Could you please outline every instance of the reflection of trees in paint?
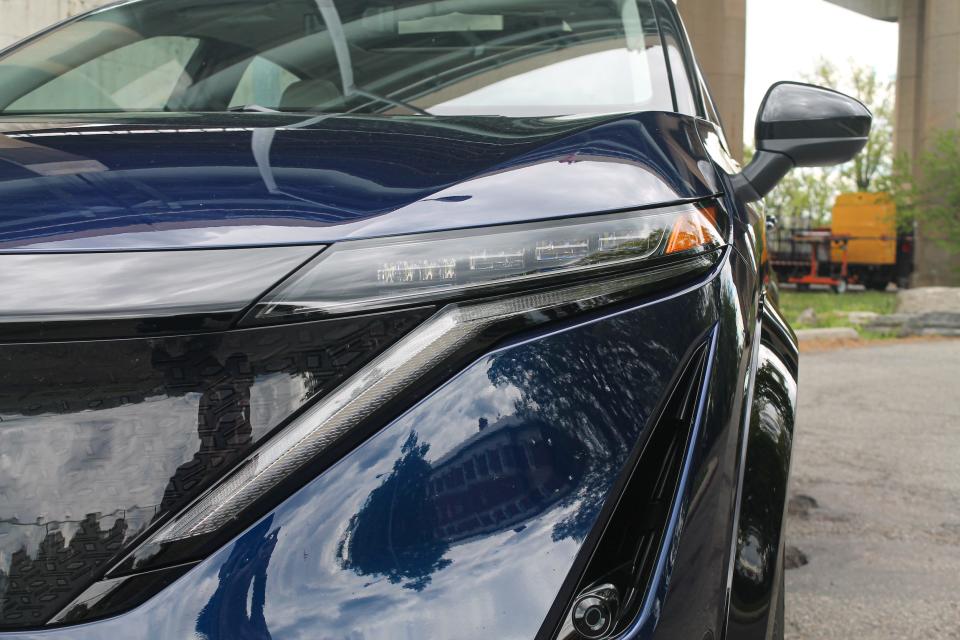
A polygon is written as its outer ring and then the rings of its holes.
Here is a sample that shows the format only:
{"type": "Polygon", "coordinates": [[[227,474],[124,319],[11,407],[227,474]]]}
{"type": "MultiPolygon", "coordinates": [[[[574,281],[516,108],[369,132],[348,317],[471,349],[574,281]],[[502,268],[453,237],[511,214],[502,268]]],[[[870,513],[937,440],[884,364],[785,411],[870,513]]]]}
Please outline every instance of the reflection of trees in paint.
{"type": "Polygon", "coordinates": [[[424,459],[430,445],[419,443],[416,433],[411,433],[391,473],[370,495],[362,508],[352,519],[338,550],[342,565],[362,575],[380,575],[392,582],[419,591],[429,584],[431,575],[451,564],[444,556],[451,545],[513,529],[519,531],[531,520],[554,505],[575,488],[581,474],[568,436],[539,421],[506,417],[491,425],[487,419],[479,420],[479,430],[458,447],[432,464],[424,459]]]}
{"type": "Polygon", "coordinates": [[[264,612],[267,571],[271,557],[277,543],[279,528],[271,530],[273,514],[240,537],[232,547],[231,553],[218,572],[218,587],[197,618],[196,630],[201,638],[231,638],[239,640],[267,640],[271,638],[264,612]]]}
{"type": "Polygon", "coordinates": [[[450,545],[440,538],[436,511],[427,489],[430,480],[431,466],[424,458],[430,445],[419,443],[416,433],[412,431],[402,448],[400,458],[395,461],[392,471],[370,495],[361,510],[351,518],[346,535],[339,543],[338,552],[343,567],[365,576],[377,575],[386,577],[393,584],[403,584],[404,588],[422,591],[429,583],[431,574],[449,565],[451,561],[443,557],[450,545]]]}
{"type": "Polygon", "coordinates": [[[574,490],[567,493],[560,504],[565,508],[572,507],[574,511],[554,526],[553,539],[583,540],[592,527],[613,481],[622,468],[664,386],[662,363],[665,358],[674,368],[678,356],[652,340],[638,340],[635,325],[624,319],[614,319],[605,324],[610,328],[603,333],[581,333],[577,341],[551,340],[538,343],[536,348],[519,349],[496,356],[488,372],[489,379],[498,386],[510,385],[522,393],[515,405],[515,415],[522,420],[536,419],[550,425],[567,438],[581,475],[574,490]]]}

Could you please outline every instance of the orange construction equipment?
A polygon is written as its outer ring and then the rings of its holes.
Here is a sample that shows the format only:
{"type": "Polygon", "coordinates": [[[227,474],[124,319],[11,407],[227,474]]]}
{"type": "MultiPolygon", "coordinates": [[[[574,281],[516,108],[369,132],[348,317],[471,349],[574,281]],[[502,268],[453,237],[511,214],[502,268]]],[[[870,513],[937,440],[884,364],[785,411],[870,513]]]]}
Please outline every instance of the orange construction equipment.
{"type": "MultiPolygon", "coordinates": [[[[831,232],[839,236],[849,236],[851,240],[846,252],[846,258],[850,263],[869,265],[896,265],[897,254],[896,206],[886,194],[866,193],[849,193],[838,196],[832,213],[831,232]]],[[[835,245],[831,253],[831,260],[838,263],[841,259],[842,249],[835,245]]]]}
{"type": "Polygon", "coordinates": [[[847,256],[850,238],[846,236],[835,236],[826,231],[811,231],[795,234],[793,238],[795,243],[812,245],[810,252],[810,269],[808,274],[788,277],[787,281],[797,285],[798,289],[805,289],[812,285],[824,285],[829,286],[837,293],[845,293],[849,277],[847,256]],[[821,275],[818,254],[818,245],[824,246],[831,257],[830,262],[834,264],[838,262],[833,256],[839,255],[840,270],[836,275],[821,275]]]}
{"type": "Polygon", "coordinates": [[[771,245],[771,262],[780,279],[805,288],[812,284],[828,285],[839,291],[845,290],[847,283],[864,285],[868,288],[882,290],[891,282],[896,282],[901,288],[907,286],[912,268],[913,238],[911,233],[897,233],[895,204],[886,193],[849,193],[838,196],[832,214],[832,225],[826,229],[786,230],[790,235],[776,234],[771,245]]]}

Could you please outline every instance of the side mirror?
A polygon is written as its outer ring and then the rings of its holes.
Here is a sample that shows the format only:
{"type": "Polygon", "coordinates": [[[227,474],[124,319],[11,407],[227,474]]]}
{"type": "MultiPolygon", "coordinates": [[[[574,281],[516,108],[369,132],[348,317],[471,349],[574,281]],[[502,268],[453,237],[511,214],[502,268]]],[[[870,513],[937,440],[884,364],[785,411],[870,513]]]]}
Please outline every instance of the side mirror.
{"type": "Polygon", "coordinates": [[[866,145],[872,124],[872,114],[860,101],[835,91],[802,83],[783,82],[772,85],[760,107],[756,125],[756,152],[753,159],[734,179],[737,194],[747,201],[759,200],[772,190],[781,179],[794,167],[830,166],[847,162],[856,156],[866,145]]]}

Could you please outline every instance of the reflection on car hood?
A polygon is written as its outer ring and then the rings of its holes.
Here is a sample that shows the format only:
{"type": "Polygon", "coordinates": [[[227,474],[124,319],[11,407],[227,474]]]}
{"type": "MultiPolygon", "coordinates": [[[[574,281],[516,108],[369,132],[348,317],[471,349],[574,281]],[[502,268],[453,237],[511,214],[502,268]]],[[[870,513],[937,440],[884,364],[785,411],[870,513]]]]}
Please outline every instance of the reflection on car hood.
{"type": "Polygon", "coordinates": [[[577,118],[318,116],[243,113],[150,116],[140,114],[62,119],[0,118],[0,251],[94,250],[242,246],[309,243],[613,210],[706,196],[717,192],[716,179],[690,118],[663,113],[577,118]]]}

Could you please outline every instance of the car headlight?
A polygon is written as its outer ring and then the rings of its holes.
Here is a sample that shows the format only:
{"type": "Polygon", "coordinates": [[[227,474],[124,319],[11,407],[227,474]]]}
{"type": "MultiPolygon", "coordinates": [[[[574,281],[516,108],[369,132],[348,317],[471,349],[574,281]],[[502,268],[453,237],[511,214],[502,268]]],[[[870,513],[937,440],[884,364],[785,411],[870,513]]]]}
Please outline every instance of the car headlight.
{"type": "Polygon", "coordinates": [[[221,481],[160,527],[134,555],[133,569],[174,543],[219,531],[245,509],[331,447],[393,399],[417,396],[410,391],[438,366],[460,361],[464,353],[475,354],[478,342],[486,349],[501,336],[553,319],[614,303],[653,288],[688,281],[693,275],[706,273],[719,261],[725,241],[725,222],[717,206],[684,205],[671,208],[574,218],[543,224],[510,225],[452,233],[434,233],[375,240],[349,241],[336,244],[275,287],[250,309],[242,324],[264,324],[321,316],[364,313],[400,307],[446,303],[439,311],[271,437],[221,481]]]}
{"type": "Polygon", "coordinates": [[[473,298],[536,288],[655,263],[658,259],[714,249],[724,243],[715,208],[686,205],[663,210],[640,211],[453,232],[429,233],[383,239],[350,241],[335,244],[260,300],[245,322],[257,324],[309,317],[348,314],[456,299],[473,298]]]}

